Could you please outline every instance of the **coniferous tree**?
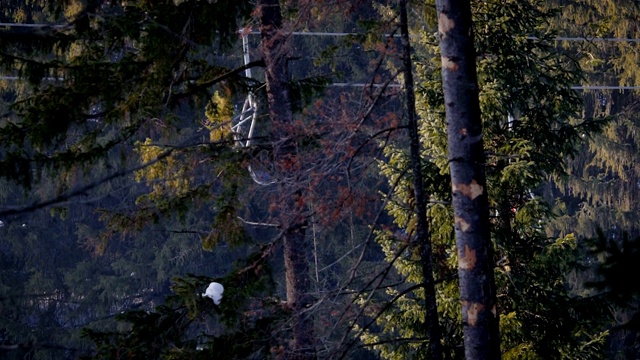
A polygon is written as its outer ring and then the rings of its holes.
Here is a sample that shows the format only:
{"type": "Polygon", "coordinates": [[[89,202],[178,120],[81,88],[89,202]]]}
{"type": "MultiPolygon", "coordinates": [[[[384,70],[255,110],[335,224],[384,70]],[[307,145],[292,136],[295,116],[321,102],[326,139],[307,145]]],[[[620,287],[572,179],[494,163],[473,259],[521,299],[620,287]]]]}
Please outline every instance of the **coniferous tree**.
{"type": "MultiPolygon", "coordinates": [[[[568,163],[570,177],[558,179],[556,189],[562,196],[562,201],[558,203],[559,218],[549,230],[561,233],[575,232],[582,237],[595,237],[597,228],[602,227],[606,232],[619,237],[625,231],[633,236],[638,233],[636,219],[637,190],[636,137],[637,129],[635,111],[637,104],[633,90],[597,89],[582,91],[585,102],[584,117],[607,117],[610,121],[604,131],[593,137],[585,137],[582,152],[568,163]]],[[[564,41],[559,44],[577,58],[585,70],[585,76],[581,86],[633,86],[638,84],[640,72],[637,65],[637,38],[640,34],[637,30],[638,7],[628,2],[562,2],[558,2],[562,10],[551,24],[558,33],[574,37],[573,41],[564,41]],[[579,41],[583,36],[586,41],[579,41]]]]}
{"type": "MultiPolygon", "coordinates": [[[[6,73],[28,76],[39,85],[21,94],[12,111],[2,117],[4,147],[0,156],[4,176],[37,185],[39,193],[22,206],[15,197],[1,205],[2,216],[12,216],[53,204],[72,203],[81,193],[99,197],[106,228],[96,233],[92,227],[79,227],[88,248],[108,257],[95,261],[80,261],[66,281],[79,284],[87,272],[104,271],[99,286],[80,286],[89,293],[130,295],[133,289],[168,288],[168,278],[179,271],[204,271],[209,276],[175,279],[173,289],[180,296],[152,312],[135,312],[122,316],[126,331],[86,333],[100,346],[100,356],[142,355],[134,346],[159,356],[192,357],[215,355],[217,347],[231,344],[227,355],[241,358],[289,356],[290,316],[310,322],[314,310],[317,333],[292,346],[306,352],[320,340],[330,350],[330,329],[339,329],[335,308],[357,323],[338,285],[322,287],[323,260],[333,272],[326,282],[342,281],[338,265],[349,254],[338,249],[314,254],[316,283],[305,284],[309,269],[300,271],[304,302],[311,305],[310,290],[322,296],[308,311],[295,300],[293,312],[277,300],[287,285],[269,287],[269,259],[278,252],[277,241],[331,248],[322,242],[349,211],[366,220],[369,189],[353,185],[367,161],[359,163],[353,155],[372,150],[371,141],[398,128],[398,120],[388,113],[373,111],[389,94],[371,87],[354,95],[343,91],[333,99],[327,95],[299,118],[290,111],[306,108],[304,95],[317,94],[317,82],[310,91],[289,78],[297,57],[287,57],[288,48],[272,49],[270,61],[255,61],[244,67],[229,66],[224,34],[234,33],[239,23],[231,22],[212,48],[207,21],[219,13],[252,8],[245,2],[148,2],[135,2],[82,8],[74,15],[70,26],[22,32],[8,31],[0,35],[10,45],[4,55],[6,73]],[[247,67],[269,65],[282,69],[268,82],[282,90],[271,93],[291,97],[271,104],[272,119],[259,122],[250,149],[233,146],[242,136],[227,126],[234,122],[233,104],[247,88],[262,97],[260,80],[239,77],[247,67]],[[237,267],[211,265],[232,258],[217,248],[214,257],[203,255],[201,264],[170,269],[198,252],[200,242],[207,249],[253,243],[249,235],[262,243],[236,255],[251,255],[237,267]],[[214,279],[230,285],[220,308],[201,296],[204,287],[214,279]],[[148,284],[129,274],[149,271],[159,281],[148,284]],[[269,186],[254,183],[249,175],[264,175],[263,181],[281,180],[269,186]],[[39,183],[42,179],[52,182],[45,192],[39,183]],[[51,175],[31,170],[57,168],[51,175]],[[279,119],[286,119],[284,129],[276,127],[279,119]],[[125,179],[129,181],[101,183],[106,179],[125,179]],[[283,232],[255,230],[255,225],[283,232]],[[171,341],[159,342],[149,333],[171,341]],[[210,328],[225,332],[211,335],[210,328]],[[354,109],[356,96],[363,98],[354,109]]],[[[525,354],[551,358],[584,351],[585,357],[595,354],[602,339],[599,329],[586,321],[582,299],[572,301],[561,284],[572,263],[573,238],[546,239],[539,230],[547,209],[532,194],[545,176],[558,170],[559,160],[571,153],[578,137],[590,130],[569,122],[578,100],[568,87],[576,82],[571,62],[550,57],[550,35],[539,31],[527,3],[489,3],[478,4],[476,23],[480,92],[488,163],[489,195],[497,254],[499,294],[504,297],[501,321],[505,358],[525,354]]],[[[447,165],[439,66],[427,60],[419,63],[424,145],[424,179],[434,202],[429,206],[439,304],[446,356],[459,357],[461,340],[457,304],[453,226],[447,165]]],[[[388,304],[382,296],[366,313],[382,309],[381,326],[395,329],[398,338],[377,343],[386,356],[403,356],[426,345],[424,306],[413,306],[426,296],[418,289],[425,279],[413,248],[407,248],[416,225],[411,210],[416,203],[414,189],[403,175],[408,164],[397,148],[389,147],[385,171],[395,187],[388,206],[401,230],[380,232],[380,241],[407,283],[399,287],[388,304]]],[[[288,3],[284,14],[311,28],[321,23],[325,1],[303,3],[305,12],[288,3]]],[[[364,250],[346,283],[348,291],[357,284],[367,291],[371,289],[367,271],[382,264],[367,263],[364,250]]],[[[394,40],[379,43],[379,32],[374,47],[382,53],[377,64],[391,60],[394,40]]],[[[337,245],[349,238],[355,251],[361,246],[351,224],[349,237],[336,230],[337,245]]],[[[427,59],[436,54],[433,37],[423,44],[427,59]]],[[[148,297],[146,293],[121,300],[123,308],[148,297]]],[[[375,191],[378,185],[368,177],[368,185],[375,191]]],[[[332,63],[346,70],[356,66],[332,63]]]]}
{"type": "MultiPolygon", "coordinates": [[[[491,220],[491,240],[496,252],[495,265],[503,358],[541,357],[548,358],[567,356],[573,353],[595,358],[601,355],[606,334],[601,326],[606,314],[589,311],[590,307],[601,308],[603,304],[594,299],[576,297],[565,284],[568,274],[578,263],[575,238],[548,238],[544,232],[544,224],[549,218],[549,208],[538,194],[548,175],[562,173],[564,156],[575,153],[580,136],[597,128],[597,122],[582,122],[576,118],[581,100],[571,88],[580,78],[579,70],[573,61],[553,49],[553,33],[548,33],[543,20],[551,15],[532,4],[520,2],[486,2],[473,4],[480,97],[487,160],[486,164],[491,220]]],[[[454,220],[447,177],[449,158],[446,147],[443,92],[440,87],[440,54],[432,34],[428,28],[423,34],[423,53],[418,52],[417,72],[421,87],[418,100],[426,162],[423,169],[431,195],[429,211],[441,324],[446,358],[463,358],[455,265],[458,260],[453,245],[454,220]]],[[[371,332],[364,339],[387,358],[425,357],[425,333],[416,325],[423,321],[419,305],[422,294],[413,292],[410,287],[388,290],[395,305],[380,314],[378,323],[385,331],[379,334],[371,332]]],[[[387,150],[388,162],[381,167],[395,191],[388,200],[388,208],[398,227],[410,234],[416,224],[411,211],[414,202],[410,182],[403,174],[409,165],[405,153],[397,148],[387,150]]],[[[416,254],[402,250],[405,237],[401,231],[382,231],[378,240],[397,269],[411,283],[422,282],[416,254]]],[[[435,13],[426,22],[435,27],[435,13]]]]}
{"type": "MultiPolygon", "coordinates": [[[[149,310],[168,294],[170,279],[177,274],[199,271],[214,274],[230,270],[215,269],[225,257],[203,252],[198,232],[207,223],[197,216],[212,217],[212,212],[197,206],[189,216],[184,216],[186,204],[194,204],[205,195],[201,172],[197,179],[176,164],[204,135],[196,121],[185,125],[193,113],[187,110],[209,98],[202,84],[224,73],[232,76],[219,64],[196,60],[193,55],[209,47],[220,53],[230,45],[228,39],[251,8],[246,2],[164,2],[151,4],[144,2],[71,4],[70,8],[51,9],[68,15],[52,27],[9,27],[1,29],[3,75],[23,79],[3,82],[11,105],[2,112],[1,177],[20,183],[5,183],[11,196],[3,197],[1,208],[6,244],[2,269],[3,293],[3,308],[12,308],[16,316],[3,317],[1,342],[17,349],[9,354],[18,356],[21,349],[38,356],[56,358],[74,357],[90,349],[78,336],[81,327],[114,329],[113,314],[139,306],[149,310]],[[161,139],[178,142],[172,150],[151,143],[150,138],[161,139]],[[140,181],[148,180],[150,190],[133,180],[137,171],[140,181]],[[138,197],[137,216],[126,216],[133,212],[138,197]],[[50,211],[38,209],[53,205],[60,206],[50,211]],[[163,177],[172,172],[181,179],[163,177]],[[167,202],[166,195],[177,195],[167,202]],[[188,94],[194,102],[184,101],[188,94]],[[13,266],[22,270],[12,273],[13,266]]],[[[44,20],[35,13],[31,21],[44,20]]]]}
{"type": "MultiPolygon", "coordinates": [[[[638,131],[637,102],[637,89],[640,71],[638,67],[638,22],[639,10],[636,3],[628,1],[577,2],[569,1],[558,1],[561,10],[550,24],[560,34],[573,39],[559,42],[560,46],[578,59],[585,70],[585,75],[581,85],[595,88],[583,90],[582,94],[585,104],[584,117],[602,117],[608,119],[607,126],[600,133],[586,137],[577,156],[567,161],[568,175],[553,180],[547,188],[548,197],[558,197],[554,209],[557,218],[548,225],[547,232],[552,235],[573,233],[579,240],[584,253],[582,267],[573,271],[571,282],[576,292],[609,298],[612,293],[589,287],[584,284],[601,281],[598,268],[612,266],[605,260],[612,249],[625,249],[633,254],[633,241],[626,241],[622,239],[636,239],[640,232],[637,219],[638,190],[637,137],[638,131]],[[593,244],[601,248],[597,251],[591,252],[593,244]]],[[[626,346],[639,336],[637,332],[613,324],[609,357],[619,356],[623,358],[637,351],[637,346],[626,346]]],[[[611,299],[617,323],[631,319],[637,310],[637,302],[631,301],[625,306],[620,307],[614,295],[611,299]]]]}
{"type": "MultiPolygon", "coordinates": [[[[261,60],[230,69],[227,39],[235,37],[235,28],[252,7],[247,2],[128,2],[115,4],[90,4],[77,10],[67,25],[22,32],[9,29],[0,35],[9,46],[3,56],[5,74],[26,77],[35,85],[19,97],[3,118],[2,176],[39,190],[43,181],[51,181],[51,187],[21,204],[18,198],[2,205],[2,216],[16,216],[53,205],[73,207],[79,196],[88,195],[99,208],[101,224],[78,227],[77,236],[99,261],[90,261],[87,252],[67,280],[77,288],[90,292],[99,291],[104,298],[130,296],[137,283],[122,280],[126,277],[157,276],[159,282],[140,286],[145,294],[149,288],[159,290],[152,298],[131,296],[131,301],[142,301],[144,309],[152,309],[169,286],[169,279],[186,267],[170,268],[179,259],[187,263],[197,248],[174,246],[173,238],[200,243],[206,250],[250,244],[249,232],[262,243],[253,248],[261,259],[277,255],[278,233],[256,230],[251,227],[282,228],[301,245],[308,246],[305,226],[312,204],[315,218],[324,218],[325,227],[351,208],[364,208],[353,200],[363,189],[339,189],[330,181],[348,176],[353,180],[354,153],[363,152],[372,126],[384,126],[394,120],[379,117],[375,123],[361,124],[371,113],[375,100],[353,111],[353,118],[328,105],[331,113],[311,115],[308,128],[286,125],[295,130],[284,149],[268,135],[280,136],[282,129],[268,121],[259,121],[250,148],[234,146],[249,135],[234,132],[229,125],[236,121],[232,104],[248,90],[258,97],[266,95],[259,80],[240,77],[247,68],[265,66],[261,60]],[[253,182],[249,175],[280,177],[283,193],[253,182]],[[106,271],[99,285],[82,284],[83,274],[100,269],[106,271]],[[290,156],[292,143],[307,155],[303,162],[290,156]],[[291,232],[285,221],[297,218],[302,219],[291,232]],[[293,209],[279,204],[283,197],[292,200],[293,209]],[[313,189],[301,196],[299,191],[287,192],[294,187],[313,189]],[[309,166],[295,170],[295,161],[309,166]],[[290,209],[304,212],[291,215],[290,209]]],[[[150,314],[135,313],[121,318],[131,326],[146,328],[155,317],[172,319],[182,305],[172,308],[162,308],[150,314]]],[[[131,343],[124,332],[102,333],[88,332],[109,357],[109,343],[126,354],[130,349],[119,348],[131,343]]],[[[312,92],[288,80],[284,71],[276,84],[290,90],[292,108],[301,109],[312,92]]],[[[186,292],[174,286],[191,306],[205,282],[201,279],[186,292]]],[[[275,340],[265,335],[278,352],[290,333],[285,319],[279,324],[284,329],[275,340]]],[[[180,348],[191,350],[191,334],[171,333],[166,336],[181,343],[180,348]]],[[[230,267],[213,269],[194,262],[190,265],[219,277],[230,267]]],[[[172,344],[152,342],[144,345],[161,355],[172,344]]],[[[217,257],[203,256],[202,261],[219,262],[229,254],[216,249],[217,257]]],[[[253,262],[244,268],[261,276],[262,263],[253,262]]],[[[107,317],[133,304],[125,303],[112,307],[107,317]]],[[[294,61],[273,50],[278,64],[294,61]]],[[[180,330],[191,332],[194,327],[181,325],[180,330]]],[[[276,110],[292,111],[278,103],[276,110]]],[[[237,283],[250,291],[252,284],[237,283]]],[[[274,300],[274,307],[288,308],[274,300]]],[[[311,333],[297,332],[313,340],[311,333]]],[[[296,316],[310,317],[296,310],[296,316]]],[[[309,82],[316,91],[319,83],[309,82]]],[[[344,96],[334,101],[350,101],[344,96]]]]}

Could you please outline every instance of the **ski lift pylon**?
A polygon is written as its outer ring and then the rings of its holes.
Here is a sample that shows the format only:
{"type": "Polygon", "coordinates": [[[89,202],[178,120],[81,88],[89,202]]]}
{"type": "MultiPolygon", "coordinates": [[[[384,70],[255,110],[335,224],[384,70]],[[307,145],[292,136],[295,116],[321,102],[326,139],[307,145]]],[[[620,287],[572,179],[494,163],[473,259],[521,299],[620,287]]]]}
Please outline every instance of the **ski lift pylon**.
{"type": "MultiPolygon", "coordinates": [[[[231,129],[237,145],[244,148],[250,147],[257,119],[257,100],[255,95],[251,89],[247,95],[240,114],[233,118],[231,129]]],[[[266,186],[276,182],[266,170],[257,170],[248,165],[247,169],[253,181],[260,185],[266,186]]],[[[250,57],[248,39],[249,32],[248,29],[240,29],[239,32],[242,38],[242,42],[244,65],[250,64],[250,57]]],[[[250,79],[252,76],[251,68],[245,69],[245,76],[250,79]]]]}

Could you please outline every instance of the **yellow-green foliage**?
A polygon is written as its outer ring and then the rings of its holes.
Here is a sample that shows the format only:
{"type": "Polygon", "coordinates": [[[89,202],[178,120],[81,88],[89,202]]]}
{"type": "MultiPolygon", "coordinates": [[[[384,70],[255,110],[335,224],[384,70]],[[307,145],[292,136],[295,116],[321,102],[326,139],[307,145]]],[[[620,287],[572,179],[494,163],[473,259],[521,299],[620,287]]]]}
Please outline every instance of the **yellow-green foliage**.
{"type": "MultiPolygon", "coordinates": [[[[547,14],[539,11],[535,2],[510,0],[474,2],[478,78],[484,145],[487,154],[486,171],[491,210],[492,232],[498,264],[496,275],[504,357],[511,359],[557,358],[558,354],[585,349],[582,358],[597,358],[601,353],[603,332],[590,327],[573,312],[565,286],[566,276],[575,262],[576,238],[569,236],[555,240],[546,238],[542,230],[550,212],[542,197],[531,195],[550,174],[563,172],[564,155],[572,153],[580,134],[574,130],[579,97],[568,87],[580,81],[579,73],[572,62],[542,41],[533,41],[530,35],[549,36],[545,31],[547,14]],[[572,325],[554,327],[548,323],[572,325]]],[[[457,265],[449,182],[443,184],[442,175],[447,175],[450,161],[447,151],[447,125],[444,112],[437,33],[435,29],[425,29],[417,48],[416,80],[419,84],[417,96],[425,182],[430,203],[428,211],[439,316],[444,335],[443,342],[447,358],[462,358],[459,293],[455,277],[457,265]]],[[[396,227],[379,231],[376,239],[407,286],[422,283],[420,258],[411,245],[415,234],[414,192],[407,149],[385,146],[385,161],[379,165],[392,191],[387,200],[386,209],[396,227]]],[[[399,297],[391,308],[376,322],[384,331],[376,334],[367,333],[361,339],[369,344],[380,343],[372,347],[385,359],[425,358],[428,342],[423,324],[423,293],[420,289],[399,297]]],[[[401,289],[387,290],[387,298],[395,298],[401,289]]]]}
{"type": "MultiPolygon", "coordinates": [[[[416,228],[415,201],[412,177],[405,170],[410,167],[408,153],[402,149],[387,145],[385,149],[386,161],[379,163],[380,170],[394,190],[387,199],[386,210],[399,230],[394,232],[389,229],[376,231],[376,240],[384,252],[386,261],[394,263],[395,269],[408,286],[422,283],[421,259],[414,241],[416,228]]],[[[410,292],[400,295],[401,289],[391,288],[386,290],[387,299],[395,299],[392,310],[387,311],[376,320],[377,325],[383,329],[382,333],[375,334],[364,330],[361,340],[372,347],[384,359],[422,358],[427,343],[424,339],[424,289],[419,287],[410,292]],[[390,341],[397,338],[422,340],[390,341]]],[[[428,209],[429,223],[436,226],[430,228],[432,247],[437,259],[434,268],[437,280],[437,302],[438,310],[448,331],[460,322],[458,288],[455,280],[451,275],[456,270],[457,258],[453,236],[454,226],[452,209],[439,194],[433,191],[434,186],[450,188],[446,180],[446,184],[429,185],[429,197],[431,201],[428,209]]],[[[426,150],[422,156],[426,159],[432,158],[426,150]]],[[[432,179],[432,175],[425,170],[425,177],[432,179]]],[[[456,335],[446,341],[455,342],[456,335]]]]}
{"type": "Polygon", "coordinates": [[[205,126],[209,131],[211,142],[217,142],[226,139],[231,133],[231,123],[234,113],[233,105],[228,93],[223,96],[221,96],[219,92],[215,91],[211,99],[206,108],[205,114],[206,116],[205,126]]]}
{"type": "Polygon", "coordinates": [[[23,8],[19,8],[13,15],[13,20],[17,23],[22,23],[26,22],[27,18],[27,15],[23,8]]]}
{"type": "Polygon", "coordinates": [[[522,334],[522,324],[515,311],[514,311],[500,315],[500,329],[508,329],[508,336],[503,336],[502,339],[501,346],[504,359],[536,359],[534,350],[532,352],[531,344],[526,342],[521,342],[522,334]]]}
{"type": "Polygon", "coordinates": [[[148,194],[148,198],[154,201],[158,201],[164,197],[168,196],[185,194],[189,189],[190,181],[186,171],[186,165],[181,161],[172,155],[167,155],[166,150],[159,146],[153,144],[151,139],[147,138],[144,142],[137,142],[135,150],[139,155],[142,164],[150,164],[135,173],[136,181],[140,182],[145,181],[147,185],[151,187],[152,191],[148,194]]]}
{"type": "Polygon", "coordinates": [[[83,2],[78,0],[72,0],[68,2],[67,6],[65,6],[64,11],[64,16],[68,19],[73,19],[78,15],[84,10],[85,6],[83,2]]]}

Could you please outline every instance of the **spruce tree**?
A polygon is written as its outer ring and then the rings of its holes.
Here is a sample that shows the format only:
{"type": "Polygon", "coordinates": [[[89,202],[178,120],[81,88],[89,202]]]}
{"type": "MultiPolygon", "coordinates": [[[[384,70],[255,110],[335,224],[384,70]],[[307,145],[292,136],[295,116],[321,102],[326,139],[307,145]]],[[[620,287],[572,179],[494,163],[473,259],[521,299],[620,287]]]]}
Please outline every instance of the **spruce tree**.
{"type": "MultiPolygon", "coordinates": [[[[548,225],[548,234],[576,234],[584,251],[582,268],[574,270],[570,281],[577,292],[610,298],[617,319],[632,319],[638,308],[637,301],[631,299],[622,307],[614,291],[607,290],[607,286],[595,289],[587,284],[602,281],[599,272],[607,273],[616,249],[626,249],[629,255],[635,252],[633,244],[640,233],[637,220],[639,168],[637,162],[638,104],[636,87],[640,84],[640,69],[638,65],[638,22],[639,10],[636,3],[627,1],[580,2],[558,1],[561,10],[550,24],[560,34],[572,37],[572,41],[562,41],[557,44],[578,59],[586,72],[581,85],[596,87],[582,91],[585,107],[583,113],[584,118],[603,118],[608,121],[603,131],[593,136],[584,135],[580,153],[567,161],[568,175],[554,179],[547,189],[547,197],[558,197],[553,210],[557,218],[548,225]],[[597,88],[606,85],[610,88],[597,88]]],[[[627,346],[631,340],[637,338],[639,332],[612,324],[609,357],[626,357],[638,352],[637,346],[627,346]]]]}

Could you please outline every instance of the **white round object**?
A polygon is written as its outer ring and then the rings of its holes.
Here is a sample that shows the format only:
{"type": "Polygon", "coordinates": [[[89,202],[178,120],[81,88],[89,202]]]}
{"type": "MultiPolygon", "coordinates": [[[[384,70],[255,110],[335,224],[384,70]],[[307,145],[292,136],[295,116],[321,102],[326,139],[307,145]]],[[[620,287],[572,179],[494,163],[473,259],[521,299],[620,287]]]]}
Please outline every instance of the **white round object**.
{"type": "Polygon", "coordinates": [[[221,298],[222,300],[222,295],[224,291],[224,288],[222,284],[215,282],[211,282],[213,283],[210,283],[206,290],[206,291],[202,296],[211,298],[217,306],[218,305],[219,305],[221,298]]]}

